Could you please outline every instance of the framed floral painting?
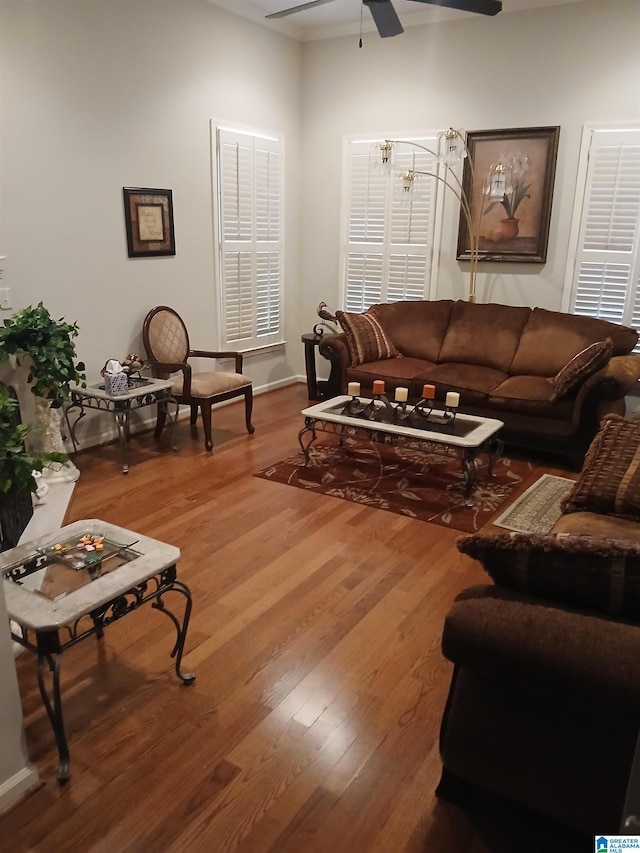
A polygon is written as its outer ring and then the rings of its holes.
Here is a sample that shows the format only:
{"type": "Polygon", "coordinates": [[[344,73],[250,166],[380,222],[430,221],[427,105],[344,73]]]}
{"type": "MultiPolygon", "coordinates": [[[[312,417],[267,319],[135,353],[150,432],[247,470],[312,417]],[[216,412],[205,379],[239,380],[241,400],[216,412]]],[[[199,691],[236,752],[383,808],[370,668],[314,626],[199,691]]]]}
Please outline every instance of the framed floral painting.
{"type": "MultiPolygon", "coordinates": [[[[479,261],[498,261],[542,263],[546,261],[558,145],[560,128],[556,126],[498,130],[469,131],[467,135],[468,156],[465,161],[463,175],[463,191],[469,201],[472,227],[479,233],[479,261]],[[487,175],[498,164],[504,165],[507,176],[507,191],[500,197],[486,191],[487,175]]],[[[458,236],[457,260],[471,260],[471,244],[467,219],[461,212],[458,236]]]]}

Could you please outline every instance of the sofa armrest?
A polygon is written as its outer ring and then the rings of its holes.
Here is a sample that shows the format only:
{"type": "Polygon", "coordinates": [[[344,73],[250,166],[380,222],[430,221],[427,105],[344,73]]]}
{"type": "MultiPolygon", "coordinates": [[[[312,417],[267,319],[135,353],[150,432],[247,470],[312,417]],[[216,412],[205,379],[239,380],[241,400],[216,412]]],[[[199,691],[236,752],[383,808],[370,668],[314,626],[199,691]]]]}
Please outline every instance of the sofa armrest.
{"type": "Polygon", "coordinates": [[[347,385],[346,371],[351,365],[351,359],[344,333],[325,335],[319,345],[318,349],[320,354],[331,362],[331,371],[327,386],[328,396],[335,396],[345,392],[347,385]]]}
{"type": "Polygon", "coordinates": [[[580,423],[584,418],[583,408],[592,407],[596,424],[608,409],[615,410],[613,406],[599,408],[600,403],[614,403],[618,401],[623,401],[625,396],[633,389],[640,377],[640,355],[614,356],[605,367],[593,374],[584,381],[577,394],[572,418],[574,425],[580,423]]]}
{"type": "Polygon", "coordinates": [[[637,677],[640,645],[640,626],[603,616],[587,613],[493,585],[471,587],[457,597],[445,621],[442,643],[443,654],[453,662],[504,681],[518,681],[525,679],[530,688],[575,696],[579,694],[589,701],[595,696],[608,696],[607,701],[621,700],[625,706],[640,710],[640,682],[637,677]]]}

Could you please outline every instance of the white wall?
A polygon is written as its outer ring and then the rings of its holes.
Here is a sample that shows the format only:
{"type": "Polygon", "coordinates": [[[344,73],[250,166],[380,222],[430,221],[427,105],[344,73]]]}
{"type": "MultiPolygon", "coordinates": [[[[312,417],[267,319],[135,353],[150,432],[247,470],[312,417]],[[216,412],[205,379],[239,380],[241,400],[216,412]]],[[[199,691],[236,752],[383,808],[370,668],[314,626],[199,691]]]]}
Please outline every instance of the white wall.
{"type": "MultiPolygon", "coordinates": [[[[2,687],[0,702],[0,813],[11,806],[28,790],[38,782],[38,772],[29,764],[23,728],[23,718],[16,671],[13,657],[11,636],[3,586],[0,581],[0,683],[2,687]]],[[[0,381],[4,381],[14,373],[13,366],[5,363],[0,365],[0,381]]]]}
{"type": "MultiPolygon", "coordinates": [[[[597,0],[500,15],[494,18],[479,17],[408,29],[402,36],[384,40],[368,33],[360,51],[355,36],[305,45],[304,161],[322,165],[305,176],[304,217],[304,273],[307,316],[311,316],[322,298],[333,308],[338,304],[340,183],[344,136],[379,138],[455,127],[470,130],[557,125],[561,127],[547,264],[481,264],[477,300],[542,306],[554,310],[560,309],[582,125],[587,122],[640,121],[640,4],[634,0],[597,0]]],[[[466,298],[468,267],[455,261],[459,204],[447,190],[438,298],[466,298]]]]}
{"type": "MultiPolygon", "coordinates": [[[[300,278],[299,175],[302,50],[301,44],[202,0],[110,2],[6,0],[0,4],[2,104],[0,190],[2,223],[0,247],[5,255],[5,283],[12,288],[14,310],[42,300],[53,315],[79,322],[78,356],[87,363],[87,379],[97,378],[105,359],[142,351],[141,326],[146,312],[156,304],[171,304],[185,317],[194,348],[218,349],[216,300],[214,290],[210,145],[210,119],[283,134],[286,142],[286,277],[295,309],[300,278]],[[173,189],[176,257],[128,259],[122,197],[123,185],[173,189]]],[[[300,341],[295,329],[295,312],[286,336],[293,340],[294,365],[286,349],[247,359],[245,368],[258,388],[301,371],[300,341]]]]}

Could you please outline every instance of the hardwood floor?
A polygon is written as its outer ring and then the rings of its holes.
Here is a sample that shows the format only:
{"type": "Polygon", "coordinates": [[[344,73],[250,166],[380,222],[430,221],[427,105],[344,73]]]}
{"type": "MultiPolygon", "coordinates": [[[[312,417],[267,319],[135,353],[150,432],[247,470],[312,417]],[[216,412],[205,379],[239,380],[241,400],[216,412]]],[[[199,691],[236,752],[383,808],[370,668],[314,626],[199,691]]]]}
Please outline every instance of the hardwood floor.
{"type": "Polygon", "coordinates": [[[252,477],[258,469],[296,452],[306,387],[297,385],[255,398],[253,436],[246,435],[241,404],[214,411],[214,451],[204,451],[201,427],[193,440],[187,419],[176,429],[179,453],[162,452],[150,433],[131,439],[129,475],[121,474],[117,445],[108,445],[73,457],[81,473],[66,520],[97,517],[179,546],[179,577],[191,587],[194,607],[183,665],[198,676],[188,688],[176,678],[169,655],[175,635],[169,621],[147,606],[107,628],[103,641],[86,640],[63,654],[63,704],[71,754],[71,780],[65,788],[56,785],[57,751],[37,688],[34,657],[24,652],[17,660],[28,750],[45,784],[0,818],[0,851],[43,851],[355,851],[455,853],[535,850],[507,818],[479,825],[433,795],[440,773],[438,734],[452,667],[440,653],[441,626],[454,596],[467,585],[486,582],[480,566],[456,551],[457,531],[252,477]]]}

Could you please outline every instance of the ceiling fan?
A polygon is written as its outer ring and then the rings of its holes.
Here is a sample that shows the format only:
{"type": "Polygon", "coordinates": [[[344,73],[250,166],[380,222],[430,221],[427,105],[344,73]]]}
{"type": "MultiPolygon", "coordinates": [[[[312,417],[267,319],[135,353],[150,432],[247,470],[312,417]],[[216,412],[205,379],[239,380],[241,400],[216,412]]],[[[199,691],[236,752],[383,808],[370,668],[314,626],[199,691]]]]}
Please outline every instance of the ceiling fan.
{"type": "MultiPolygon", "coordinates": [[[[362,0],[363,4],[369,8],[380,36],[384,38],[398,35],[404,31],[391,0],[362,0]]],[[[413,0],[417,2],[428,3],[432,5],[455,9],[468,12],[492,16],[498,14],[502,9],[502,0],[413,0]]],[[[284,17],[297,12],[325,4],[334,0],[309,0],[311,1],[265,16],[269,18],[275,18],[284,17]]]]}

